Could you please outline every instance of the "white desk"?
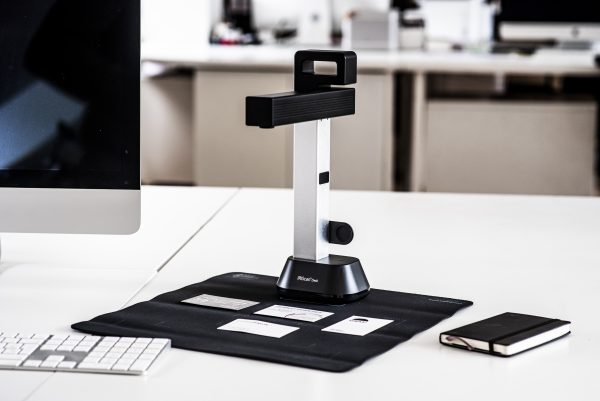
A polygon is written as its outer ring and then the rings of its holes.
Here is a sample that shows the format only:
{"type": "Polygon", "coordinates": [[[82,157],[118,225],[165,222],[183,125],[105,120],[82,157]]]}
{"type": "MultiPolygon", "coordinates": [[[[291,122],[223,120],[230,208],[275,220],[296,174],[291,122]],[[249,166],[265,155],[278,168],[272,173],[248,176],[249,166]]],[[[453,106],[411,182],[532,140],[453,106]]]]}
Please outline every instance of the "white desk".
{"type": "Polygon", "coordinates": [[[54,266],[59,267],[111,269],[139,269],[156,271],[206,222],[210,219],[237,190],[233,188],[197,188],[177,187],[166,191],[160,187],[145,186],[142,190],[142,221],[139,231],[133,235],[127,236],[93,235],[49,235],[1,234],[2,269],[21,264],[38,264],[44,267],[54,266]]]}
{"type": "MultiPolygon", "coordinates": [[[[90,400],[123,399],[131,400],[266,399],[311,400],[330,399],[357,400],[405,397],[411,399],[507,400],[515,397],[553,400],[587,399],[600,392],[596,369],[600,351],[600,329],[595,308],[600,302],[600,251],[600,203],[595,199],[574,198],[339,192],[332,193],[332,218],[349,221],[356,230],[355,240],[350,246],[335,248],[336,252],[360,257],[373,287],[474,300],[475,305],[348,373],[334,374],[275,364],[180,350],[171,351],[161,365],[147,378],[78,374],[53,374],[36,390],[40,374],[0,372],[0,381],[28,382],[31,395],[28,400],[90,400]],[[441,346],[437,339],[438,332],[506,311],[529,313],[573,320],[573,334],[567,338],[513,358],[505,359],[470,353],[441,346]]],[[[131,302],[146,300],[160,293],[230,271],[245,271],[278,275],[285,259],[291,251],[292,193],[286,190],[250,190],[244,189],[171,260],[131,302]]],[[[22,387],[15,384],[14,400],[24,399],[22,387]]],[[[115,309],[115,304],[107,301],[105,311],[115,309]]],[[[89,312],[90,319],[98,310],[94,306],[89,312]]]]}
{"type": "MultiPolygon", "coordinates": [[[[438,51],[425,52],[416,51],[357,50],[359,72],[393,72],[406,71],[424,73],[436,72],[520,74],[597,75],[598,71],[594,64],[591,52],[570,52],[542,51],[530,56],[511,54],[485,54],[438,51]]],[[[178,67],[185,66],[206,70],[246,70],[251,69],[267,71],[292,72],[294,52],[304,48],[281,46],[193,46],[175,44],[171,46],[145,46],[142,50],[142,58],[147,61],[152,61],[178,67]]]]}

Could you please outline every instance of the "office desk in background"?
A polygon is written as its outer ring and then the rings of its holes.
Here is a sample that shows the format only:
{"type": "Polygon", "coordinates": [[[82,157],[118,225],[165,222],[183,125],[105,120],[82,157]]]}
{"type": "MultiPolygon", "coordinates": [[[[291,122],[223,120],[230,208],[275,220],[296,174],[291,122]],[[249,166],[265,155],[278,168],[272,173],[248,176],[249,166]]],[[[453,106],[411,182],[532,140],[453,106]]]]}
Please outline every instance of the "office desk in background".
{"type": "MultiPolygon", "coordinates": [[[[356,232],[355,241],[347,247],[335,247],[332,251],[360,257],[373,287],[401,291],[462,298],[474,301],[475,305],[350,372],[337,374],[224,356],[173,349],[148,377],[128,377],[107,375],[0,371],[2,401],[90,400],[228,400],[237,399],[288,400],[356,400],[393,398],[463,400],[503,400],[517,397],[549,400],[590,399],[600,392],[596,366],[600,355],[600,322],[596,317],[596,306],[600,304],[600,253],[597,246],[600,235],[600,203],[591,198],[419,194],[333,191],[331,217],[351,222],[356,232]],[[444,347],[437,342],[439,332],[506,311],[529,313],[573,320],[573,333],[567,338],[509,359],[487,356],[444,347]]],[[[241,189],[155,276],[142,289],[115,270],[106,270],[100,285],[112,280],[115,292],[98,297],[98,284],[91,280],[79,280],[69,286],[68,277],[60,274],[54,279],[65,283],[55,292],[48,291],[43,298],[23,283],[17,292],[3,286],[4,276],[0,274],[1,326],[33,328],[34,319],[40,319],[40,330],[66,329],[75,321],[124,306],[115,299],[128,299],[128,305],[224,272],[241,271],[278,275],[292,247],[292,191],[284,190],[241,189]],[[51,297],[60,314],[50,314],[43,306],[51,297]]],[[[148,205],[181,191],[175,188],[155,188],[144,198],[148,205]]],[[[191,188],[191,192],[216,200],[212,190],[191,188]]],[[[177,230],[181,219],[169,229],[177,230]]]]}
{"type": "MultiPolygon", "coordinates": [[[[564,52],[542,51],[532,56],[412,51],[358,51],[357,115],[332,121],[332,187],[340,189],[446,191],[588,195],[595,191],[594,158],[597,112],[594,90],[587,88],[582,96],[565,95],[560,88],[565,78],[600,77],[600,70],[594,67],[592,52],[564,52]],[[500,94],[497,90],[514,78],[529,78],[536,90],[549,79],[559,95],[544,92],[526,96],[500,94]]],[[[191,70],[193,76],[187,93],[180,78],[145,80],[144,89],[159,99],[162,94],[169,104],[179,104],[179,109],[188,109],[188,113],[166,114],[154,107],[151,95],[144,100],[153,111],[147,118],[152,121],[172,121],[174,125],[192,131],[193,157],[193,180],[200,185],[291,187],[291,126],[267,131],[244,127],[244,98],[248,95],[286,91],[293,87],[292,70],[294,48],[272,46],[234,47],[197,47],[144,47],[142,59],[170,67],[191,70]]],[[[154,133],[149,123],[143,134],[160,144],[160,132],[154,133]]],[[[182,132],[175,132],[162,142],[168,147],[182,132]]]]}

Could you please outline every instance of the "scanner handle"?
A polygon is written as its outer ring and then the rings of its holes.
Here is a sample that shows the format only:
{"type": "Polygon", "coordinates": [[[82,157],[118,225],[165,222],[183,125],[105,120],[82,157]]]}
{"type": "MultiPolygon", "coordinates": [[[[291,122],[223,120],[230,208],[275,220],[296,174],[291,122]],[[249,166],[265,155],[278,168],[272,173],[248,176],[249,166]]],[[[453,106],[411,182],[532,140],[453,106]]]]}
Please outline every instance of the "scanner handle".
{"type": "Polygon", "coordinates": [[[351,51],[309,50],[302,50],[295,53],[294,74],[294,90],[297,92],[310,92],[329,87],[332,85],[347,85],[357,83],[357,57],[355,52],[351,51]],[[337,67],[336,75],[324,75],[315,73],[314,61],[334,62],[337,67]]]}

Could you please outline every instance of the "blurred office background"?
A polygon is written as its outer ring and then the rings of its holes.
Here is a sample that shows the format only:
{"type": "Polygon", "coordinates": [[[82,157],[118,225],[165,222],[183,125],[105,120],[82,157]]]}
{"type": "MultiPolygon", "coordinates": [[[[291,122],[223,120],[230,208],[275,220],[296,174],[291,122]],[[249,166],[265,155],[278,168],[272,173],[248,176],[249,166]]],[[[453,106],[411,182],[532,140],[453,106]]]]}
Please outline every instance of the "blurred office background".
{"type": "Polygon", "coordinates": [[[549,1],[533,0],[399,0],[142,0],[142,178],[145,183],[259,187],[292,187],[292,126],[263,130],[244,126],[244,96],[288,91],[293,88],[292,69],[294,50],[308,48],[344,48],[358,53],[357,115],[332,120],[332,185],[334,189],[526,194],[597,195],[598,100],[600,72],[593,55],[600,53],[600,12],[594,0],[549,1]]]}

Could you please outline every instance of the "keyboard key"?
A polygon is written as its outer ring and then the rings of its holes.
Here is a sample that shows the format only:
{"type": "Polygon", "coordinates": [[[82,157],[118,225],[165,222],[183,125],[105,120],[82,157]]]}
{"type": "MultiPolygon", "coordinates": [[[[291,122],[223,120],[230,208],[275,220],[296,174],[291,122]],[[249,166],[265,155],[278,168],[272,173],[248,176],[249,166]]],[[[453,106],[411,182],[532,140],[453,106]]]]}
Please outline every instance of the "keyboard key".
{"type": "Polygon", "coordinates": [[[20,365],[22,361],[20,360],[6,360],[0,359],[0,366],[9,367],[16,367],[20,365]]]}
{"type": "Polygon", "coordinates": [[[112,367],[112,370],[126,371],[129,370],[129,369],[132,364],[132,362],[124,361],[123,362],[119,362],[112,367]]]}
{"type": "Polygon", "coordinates": [[[99,364],[96,362],[87,362],[83,361],[76,367],[79,369],[99,369],[99,364]]]}
{"type": "Polygon", "coordinates": [[[42,345],[40,348],[41,351],[54,351],[58,348],[57,347],[56,345],[50,345],[44,344],[46,345],[42,345]]]}
{"type": "Polygon", "coordinates": [[[16,337],[23,339],[29,339],[33,337],[33,333],[18,333],[18,335],[16,337]]]}
{"type": "Polygon", "coordinates": [[[15,354],[0,354],[0,360],[16,360],[21,361],[27,358],[26,357],[26,356],[15,354]]]}
{"type": "Polygon", "coordinates": [[[82,369],[103,370],[110,370],[112,366],[112,364],[100,363],[101,362],[93,363],[86,363],[82,362],[77,367],[78,369],[82,369]]]}
{"type": "Polygon", "coordinates": [[[56,350],[58,351],[69,352],[73,351],[74,347],[75,346],[64,345],[60,345],[56,350]]]}
{"type": "Polygon", "coordinates": [[[142,361],[137,361],[128,369],[131,371],[143,371],[147,369],[150,365],[152,362],[152,360],[144,360],[142,361]]]}
{"type": "Polygon", "coordinates": [[[40,366],[40,367],[49,368],[56,368],[59,363],[64,359],[64,356],[59,356],[60,358],[61,359],[51,356],[45,359],[40,366]]]}
{"type": "Polygon", "coordinates": [[[42,344],[43,342],[43,340],[37,339],[22,339],[18,342],[21,344],[42,344]]]}
{"type": "Polygon", "coordinates": [[[38,367],[41,365],[42,361],[40,360],[28,360],[23,363],[24,368],[25,367],[38,367]]]}
{"type": "Polygon", "coordinates": [[[101,361],[97,363],[98,367],[98,369],[104,369],[108,370],[112,368],[112,366],[116,363],[114,362],[109,362],[111,361],[103,362],[101,361]]]}
{"type": "Polygon", "coordinates": [[[57,367],[59,368],[68,369],[74,369],[77,363],[73,361],[63,361],[65,362],[60,362],[57,367]]]}
{"type": "Polygon", "coordinates": [[[32,339],[43,340],[47,339],[50,336],[47,334],[34,334],[32,338],[32,339]]]}
{"type": "Polygon", "coordinates": [[[2,355],[15,355],[19,354],[19,350],[20,351],[17,347],[17,349],[7,349],[3,350],[2,355]]]}

